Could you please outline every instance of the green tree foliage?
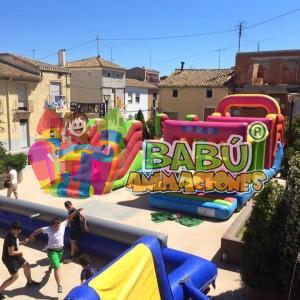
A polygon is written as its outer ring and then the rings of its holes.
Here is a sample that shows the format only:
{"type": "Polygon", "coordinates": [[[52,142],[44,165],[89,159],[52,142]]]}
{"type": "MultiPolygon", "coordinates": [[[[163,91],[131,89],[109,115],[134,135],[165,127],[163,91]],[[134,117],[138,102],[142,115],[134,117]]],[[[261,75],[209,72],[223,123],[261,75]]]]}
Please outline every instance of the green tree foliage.
{"type": "Polygon", "coordinates": [[[146,126],[148,127],[149,133],[149,138],[152,139],[154,138],[155,134],[155,124],[153,119],[149,119],[148,121],[147,119],[146,126]]]}
{"type": "Polygon", "coordinates": [[[290,159],[295,152],[300,152],[300,118],[298,118],[293,121],[291,128],[290,139],[289,141],[289,126],[290,125],[286,124],[285,129],[285,137],[287,145],[286,149],[285,150],[282,162],[282,170],[281,172],[283,177],[286,179],[289,168],[289,163],[290,159]]]}
{"type": "Polygon", "coordinates": [[[277,284],[277,280],[274,276],[278,267],[279,255],[278,250],[278,240],[274,236],[278,230],[276,220],[274,220],[274,214],[282,198],[283,192],[283,187],[275,181],[267,184],[262,192],[259,193],[255,198],[255,206],[251,216],[246,225],[246,230],[243,237],[243,242],[244,242],[241,255],[241,273],[242,281],[248,286],[258,289],[274,289],[277,284]]]}
{"type": "MultiPolygon", "coordinates": [[[[291,280],[298,253],[300,252],[300,152],[297,152],[291,159],[289,163],[290,165],[286,186],[283,196],[283,198],[278,207],[277,214],[279,229],[278,235],[279,241],[280,262],[277,274],[278,274],[280,288],[287,293],[289,291],[291,280]]],[[[300,299],[300,265],[299,262],[294,279],[292,294],[293,294],[294,299],[300,299]]]]}
{"type": "Polygon", "coordinates": [[[26,166],[27,162],[27,157],[26,155],[22,153],[16,154],[13,155],[13,154],[6,153],[6,151],[2,144],[0,144],[0,174],[1,174],[5,173],[8,166],[10,166],[16,170],[18,172],[20,171],[26,166]]]}
{"type": "Polygon", "coordinates": [[[148,137],[150,136],[148,127],[147,127],[143,113],[141,110],[139,110],[136,116],[136,120],[140,121],[143,125],[143,140],[146,139],[150,138],[148,137]]]}
{"type": "Polygon", "coordinates": [[[276,182],[269,182],[261,193],[255,198],[256,203],[251,216],[247,224],[246,230],[243,238],[244,244],[242,249],[241,266],[241,274],[243,282],[247,285],[253,288],[258,289],[275,291],[281,294],[288,295],[295,267],[295,273],[291,299],[300,299],[300,264],[296,265],[297,256],[300,251],[300,153],[296,152],[291,158],[289,164],[290,165],[285,190],[276,182]]]}

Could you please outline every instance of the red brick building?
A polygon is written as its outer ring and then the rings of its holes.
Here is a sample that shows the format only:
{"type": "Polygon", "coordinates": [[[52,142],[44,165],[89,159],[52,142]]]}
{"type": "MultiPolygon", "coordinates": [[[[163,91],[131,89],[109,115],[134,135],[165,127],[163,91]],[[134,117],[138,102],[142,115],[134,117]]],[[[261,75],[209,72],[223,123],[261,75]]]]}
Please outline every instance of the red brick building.
{"type": "Polygon", "coordinates": [[[274,51],[252,52],[237,53],[236,58],[236,77],[235,79],[236,93],[258,93],[267,94],[275,98],[279,102],[283,114],[287,116],[288,110],[288,104],[287,97],[288,93],[299,90],[300,84],[300,50],[283,50],[281,51],[274,51]]]}

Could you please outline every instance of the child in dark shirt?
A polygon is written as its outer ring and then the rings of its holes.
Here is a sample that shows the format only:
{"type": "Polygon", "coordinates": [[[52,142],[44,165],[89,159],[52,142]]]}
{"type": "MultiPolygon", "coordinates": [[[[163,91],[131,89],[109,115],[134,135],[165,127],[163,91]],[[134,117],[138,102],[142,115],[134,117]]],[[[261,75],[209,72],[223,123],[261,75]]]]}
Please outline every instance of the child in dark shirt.
{"type": "Polygon", "coordinates": [[[97,270],[92,266],[91,265],[90,257],[86,254],[85,254],[78,258],[78,261],[82,267],[83,268],[81,272],[80,278],[82,283],[90,278],[95,274],[97,270]]]}

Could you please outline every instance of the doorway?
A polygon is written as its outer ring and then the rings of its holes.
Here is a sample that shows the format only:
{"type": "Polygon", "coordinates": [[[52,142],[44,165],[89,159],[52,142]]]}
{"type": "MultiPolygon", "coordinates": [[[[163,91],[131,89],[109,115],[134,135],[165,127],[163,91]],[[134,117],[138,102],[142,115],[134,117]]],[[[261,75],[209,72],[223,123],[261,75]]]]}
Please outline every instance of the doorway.
{"type": "Polygon", "coordinates": [[[28,120],[24,119],[20,120],[20,148],[27,148],[29,145],[28,126],[28,120]]]}

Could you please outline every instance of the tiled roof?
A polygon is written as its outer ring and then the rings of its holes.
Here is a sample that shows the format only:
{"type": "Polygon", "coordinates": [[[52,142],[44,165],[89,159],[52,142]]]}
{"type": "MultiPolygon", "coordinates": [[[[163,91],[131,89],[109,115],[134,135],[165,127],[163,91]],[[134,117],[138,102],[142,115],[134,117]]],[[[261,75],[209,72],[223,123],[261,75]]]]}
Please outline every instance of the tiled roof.
{"type": "Polygon", "coordinates": [[[71,71],[66,68],[58,65],[50,64],[40,61],[27,58],[19,55],[8,53],[0,53],[0,58],[1,60],[1,56],[9,56],[7,55],[14,57],[30,64],[37,67],[42,71],[46,71],[62,73],[71,73],[69,72],[71,71]]]}
{"type": "Polygon", "coordinates": [[[235,72],[231,69],[185,69],[183,70],[176,70],[167,77],[167,78],[160,82],[159,87],[219,87],[226,86],[232,78],[235,72]]]}
{"type": "Polygon", "coordinates": [[[128,79],[127,77],[126,82],[126,87],[136,87],[145,88],[154,89],[158,89],[158,87],[157,86],[147,82],[148,81],[143,81],[135,79],[128,79]]]}
{"type": "Polygon", "coordinates": [[[43,78],[41,76],[33,74],[29,72],[24,71],[14,66],[12,66],[0,61],[0,78],[3,79],[3,78],[6,79],[11,78],[17,80],[17,79],[22,80],[39,81],[43,78]]]}
{"type": "Polygon", "coordinates": [[[79,60],[67,63],[67,67],[72,68],[77,68],[96,67],[111,68],[116,69],[120,69],[125,70],[125,68],[124,68],[119,65],[113,63],[102,58],[98,56],[94,57],[79,60]]]}

